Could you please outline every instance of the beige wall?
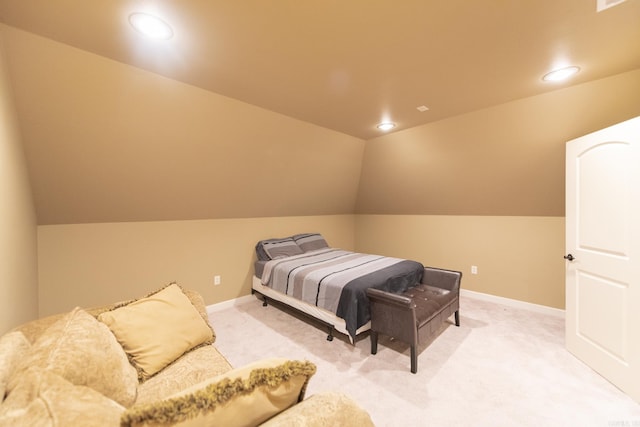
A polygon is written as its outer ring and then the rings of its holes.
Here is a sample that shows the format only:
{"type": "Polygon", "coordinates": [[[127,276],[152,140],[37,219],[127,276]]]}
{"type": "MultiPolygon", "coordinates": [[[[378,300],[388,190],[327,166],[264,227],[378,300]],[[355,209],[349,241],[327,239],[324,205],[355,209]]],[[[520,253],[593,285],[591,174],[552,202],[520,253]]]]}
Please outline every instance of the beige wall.
{"type": "Polygon", "coordinates": [[[37,283],[36,220],[24,155],[21,144],[18,123],[13,104],[12,90],[6,70],[6,62],[4,52],[4,41],[0,34],[0,250],[0,334],[13,327],[36,316],[38,310],[37,283]]]}
{"type": "Polygon", "coordinates": [[[469,290],[562,309],[565,303],[564,268],[563,252],[564,248],[564,217],[543,217],[400,215],[358,215],[356,219],[356,251],[415,259],[426,265],[463,271],[462,288],[469,290]],[[471,275],[471,265],[478,266],[478,275],[471,275]]]}
{"type": "Polygon", "coordinates": [[[249,294],[255,256],[254,245],[259,240],[272,237],[281,237],[302,232],[321,232],[332,246],[354,250],[354,215],[318,216],[149,222],[79,224],[71,225],[47,225],[38,227],[38,243],[40,290],[40,316],[68,310],[76,306],[94,306],[145,295],[171,281],[202,292],[207,305],[249,294]],[[221,275],[221,285],[213,286],[214,275],[221,275]]]}
{"type": "Polygon", "coordinates": [[[90,306],[141,296],[173,280],[202,292],[208,305],[249,294],[255,243],[264,238],[283,236],[306,231],[320,231],[332,246],[365,252],[416,259],[428,265],[463,271],[463,285],[465,289],[564,309],[564,217],[425,216],[419,215],[340,215],[326,216],[120,223],[38,226],[38,242],[40,285],[40,316],[67,310],[77,305],[90,306]],[[213,275],[221,275],[221,286],[213,286],[213,275]],[[470,275],[470,265],[478,266],[478,275],[470,275]]]}

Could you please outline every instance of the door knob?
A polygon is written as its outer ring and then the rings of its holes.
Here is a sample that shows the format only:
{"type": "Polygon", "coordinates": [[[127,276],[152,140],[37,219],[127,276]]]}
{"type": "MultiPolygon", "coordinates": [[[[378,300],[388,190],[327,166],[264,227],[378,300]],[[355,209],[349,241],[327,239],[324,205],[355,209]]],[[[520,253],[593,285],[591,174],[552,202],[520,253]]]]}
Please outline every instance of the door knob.
{"type": "Polygon", "coordinates": [[[573,261],[575,258],[572,254],[568,253],[570,254],[564,256],[563,258],[569,261],[573,261]]]}

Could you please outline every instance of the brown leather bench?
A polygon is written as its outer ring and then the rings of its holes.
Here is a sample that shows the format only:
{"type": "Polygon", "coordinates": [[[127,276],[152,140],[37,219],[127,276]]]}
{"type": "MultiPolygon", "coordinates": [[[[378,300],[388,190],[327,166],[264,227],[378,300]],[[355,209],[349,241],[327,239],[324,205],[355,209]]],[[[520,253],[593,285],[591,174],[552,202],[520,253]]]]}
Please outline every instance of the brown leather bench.
{"type": "Polygon", "coordinates": [[[440,330],[443,323],[453,314],[455,315],[455,325],[459,327],[459,292],[462,273],[457,271],[426,267],[420,284],[407,290],[401,294],[395,294],[371,288],[366,291],[370,301],[371,321],[371,354],[377,354],[378,334],[390,336],[411,346],[411,373],[417,373],[417,347],[420,342],[424,342],[440,330]]]}

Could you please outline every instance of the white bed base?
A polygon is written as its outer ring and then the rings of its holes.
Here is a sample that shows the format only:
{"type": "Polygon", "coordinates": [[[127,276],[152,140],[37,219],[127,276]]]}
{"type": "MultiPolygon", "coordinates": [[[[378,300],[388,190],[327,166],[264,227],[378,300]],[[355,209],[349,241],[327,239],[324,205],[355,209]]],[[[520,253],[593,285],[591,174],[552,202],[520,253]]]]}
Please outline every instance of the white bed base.
{"type": "MultiPolygon", "coordinates": [[[[258,293],[268,298],[279,302],[295,309],[330,326],[334,330],[346,335],[353,345],[353,339],[347,331],[344,319],[337,317],[334,313],[281,293],[276,291],[269,287],[262,284],[260,279],[254,275],[252,278],[252,289],[258,293]]],[[[369,322],[357,329],[356,334],[357,335],[370,329],[370,322],[369,322]]],[[[332,331],[330,328],[327,340],[333,340],[332,331]]]]}

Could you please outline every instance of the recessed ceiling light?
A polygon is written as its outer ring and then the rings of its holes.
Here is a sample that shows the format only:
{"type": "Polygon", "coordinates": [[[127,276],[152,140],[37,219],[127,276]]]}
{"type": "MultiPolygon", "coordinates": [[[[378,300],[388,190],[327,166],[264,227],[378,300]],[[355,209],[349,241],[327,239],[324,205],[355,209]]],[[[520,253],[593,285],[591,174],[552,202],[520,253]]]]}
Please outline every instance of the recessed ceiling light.
{"type": "Polygon", "coordinates": [[[429,110],[429,108],[424,105],[423,105],[416,107],[418,111],[423,112],[425,112],[429,110]]]}
{"type": "Polygon", "coordinates": [[[618,5],[627,0],[597,0],[597,12],[600,12],[608,8],[618,5]]]}
{"type": "Polygon", "coordinates": [[[386,131],[390,130],[396,127],[396,124],[391,122],[384,122],[379,124],[378,123],[377,127],[379,130],[386,131]]]}
{"type": "Polygon", "coordinates": [[[544,75],[542,79],[545,81],[556,82],[565,80],[579,72],[580,68],[576,66],[570,66],[554,70],[544,75]]]}
{"type": "Polygon", "coordinates": [[[129,23],[140,33],[150,38],[159,39],[170,39],[173,35],[173,30],[166,22],[155,16],[144,13],[134,13],[129,16],[129,23]]]}

